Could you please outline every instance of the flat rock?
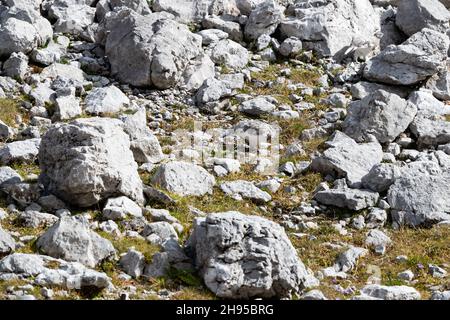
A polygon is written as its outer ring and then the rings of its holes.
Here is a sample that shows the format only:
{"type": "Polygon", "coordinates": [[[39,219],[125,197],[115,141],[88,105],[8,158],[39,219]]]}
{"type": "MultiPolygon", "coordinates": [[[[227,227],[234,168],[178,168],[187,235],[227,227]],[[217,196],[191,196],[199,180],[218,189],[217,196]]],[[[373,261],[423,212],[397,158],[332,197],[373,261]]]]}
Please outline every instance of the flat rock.
{"type": "Polygon", "coordinates": [[[361,291],[363,294],[371,297],[378,298],[384,300],[419,300],[421,297],[420,293],[415,289],[411,287],[405,286],[387,286],[372,284],[373,285],[368,285],[364,287],[361,291]]]}
{"type": "Polygon", "coordinates": [[[450,13],[439,0],[400,0],[398,6],[395,22],[396,24],[408,37],[425,28],[432,29],[442,33],[445,33],[450,26],[450,13]]]}
{"type": "Polygon", "coordinates": [[[327,143],[330,147],[320,156],[313,159],[310,168],[315,171],[325,174],[331,174],[339,178],[346,178],[350,187],[359,187],[361,183],[361,179],[377,164],[381,163],[383,151],[380,144],[376,142],[372,142],[360,144],[341,132],[337,131],[332,139],[327,143]]]}
{"type": "Polygon", "coordinates": [[[270,201],[272,198],[267,192],[263,191],[257,187],[251,182],[243,180],[237,180],[235,181],[231,181],[225,182],[220,185],[221,190],[225,193],[230,196],[234,199],[239,200],[248,199],[253,201],[262,203],[270,201]]]}
{"type": "Polygon", "coordinates": [[[414,34],[410,38],[400,45],[391,45],[386,48],[379,54],[366,63],[364,70],[364,76],[367,80],[395,85],[412,85],[424,80],[444,69],[449,45],[449,40],[448,36],[433,30],[425,28],[421,31],[414,34]]]}
{"type": "Polygon", "coordinates": [[[376,192],[369,190],[360,189],[340,188],[336,188],[317,192],[313,198],[323,204],[328,205],[344,208],[357,211],[376,205],[380,195],[376,192]]]}
{"type": "Polygon", "coordinates": [[[202,167],[187,162],[179,161],[171,161],[171,162],[161,165],[156,172],[152,179],[152,184],[163,188],[173,193],[183,196],[188,196],[192,195],[197,196],[203,195],[209,193],[210,195],[215,184],[215,178],[202,167]]]}

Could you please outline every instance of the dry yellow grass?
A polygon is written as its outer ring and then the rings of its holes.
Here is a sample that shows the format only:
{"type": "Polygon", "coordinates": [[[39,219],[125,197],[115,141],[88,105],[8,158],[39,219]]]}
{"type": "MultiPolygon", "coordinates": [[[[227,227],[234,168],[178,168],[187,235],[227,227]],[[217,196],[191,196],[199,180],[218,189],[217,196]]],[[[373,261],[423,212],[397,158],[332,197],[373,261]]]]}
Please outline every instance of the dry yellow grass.
{"type": "Polygon", "coordinates": [[[19,110],[19,106],[17,101],[13,99],[10,99],[0,98],[0,120],[2,121],[9,126],[13,126],[17,125],[15,120],[17,115],[20,114],[19,110]]]}

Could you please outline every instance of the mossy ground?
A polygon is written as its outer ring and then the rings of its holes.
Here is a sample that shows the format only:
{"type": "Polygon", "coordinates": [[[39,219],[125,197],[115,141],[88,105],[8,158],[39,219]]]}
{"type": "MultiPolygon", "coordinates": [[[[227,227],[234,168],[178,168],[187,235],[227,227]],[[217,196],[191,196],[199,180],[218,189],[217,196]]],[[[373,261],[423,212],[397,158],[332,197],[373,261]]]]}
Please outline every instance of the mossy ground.
{"type": "Polygon", "coordinates": [[[17,100],[4,98],[0,98],[0,120],[2,121],[9,126],[15,126],[16,124],[16,116],[20,113],[19,104],[17,100]]]}

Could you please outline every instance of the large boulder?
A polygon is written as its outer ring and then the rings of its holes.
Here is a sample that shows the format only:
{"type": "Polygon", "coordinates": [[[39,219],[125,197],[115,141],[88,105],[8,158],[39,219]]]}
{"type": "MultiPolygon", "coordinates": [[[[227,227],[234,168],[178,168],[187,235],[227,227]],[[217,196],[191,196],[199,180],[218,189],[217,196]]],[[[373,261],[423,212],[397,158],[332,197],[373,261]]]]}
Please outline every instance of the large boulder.
{"type": "Polygon", "coordinates": [[[121,128],[121,121],[107,118],[86,118],[63,124],[58,124],[49,129],[42,139],[39,156],[39,162],[41,169],[40,181],[44,184],[47,191],[72,204],[83,207],[89,207],[104,199],[114,196],[124,195],[141,204],[144,202],[142,183],[137,171],[137,166],[130,148],[130,139],[121,128]]]}
{"type": "Polygon", "coordinates": [[[450,26],[450,13],[439,0],[401,0],[399,3],[396,18],[396,24],[406,35],[410,36],[420,31],[425,28],[432,29],[442,33],[445,33],[450,26]]]}
{"type": "Polygon", "coordinates": [[[384,300],[420,300],[421,296],[419,292],[412,287],[404,286],[405,285],[399,286],[387,286],[375,284],[369,284],[364,287],[361,291],[363,295],[384,300]]]}
{"type": "Polygon", "coordinates": [[[342,54],[349,48],[361,42],[376,43],[374,35],[380,28],[380,20],[369,0],[329,0],[325,1],[319,0],[311,1],[297,1],[289,7],[286,13],[288,17],[281,22],[280,29],[283,36],[288,37],[295,37],[302,40],[305,47],[314,50],[324,56],[329,56],[342,57],[342,54]]]}
{"type": "Polygon", "coordinates": [[[4,10],[0,10],[0,57],[6,57],[15,52],[22,52],[26,54],[30,52],[35,48],[45,45],[53,36],[53,31],[50,22],[41,16],[40,13],[31,6],[22,5],[20,6],[12,6],[4,10]]]}
{"type": "Polygon", "coordinates": [[[180,161],[171,161],[171,162],[161,165],[156,172],[152,179],[152,184],[156,185],[181,196],[200,196],[208,193],[211,194],[215,183],[215,178],[203,168],[197,165],[191,163],[180,161]]]}
{"type": "Polygon", "coordinates": [[[207,287],[216,295],[221,298],[244,299],[261,297],[262,298],[289,297],[291,293],[297,293],[305,288],[315,284],[316,280],[307,270],[298,257],[295,249],[281,226],[264,218],[244,215],[238,212],[213,213],[204,218],[199,218],[195,220],[192,234],[188,241],[188,248],[195,257],[195,263],[207,287]]]}
{"type": "Polygon", "coordinates": [[[101,262],[115,254],[115,250],[112,244],[107,240],[99,236],[98,234],[91,230],[88,221],[77,217],[63,216],[60,220],[46,231],[43,235],[39,237],[36,243],[37,248],[43,253],[55,258],[60,258],[68,261],[79,262],[90,267],[94,267],[101,262]]]}
{"type": "Polygon", "coordinates": [[[184,71],[192,61],[202,54],[202,38],[190,32],[188,27],[166,18],[166,15],[156,14],[142,16],[130,10],[123,10],[116,14],[112,14],[105,24],[106,37],[105,52],[111,65],[111,73],[121,81],[139,87],[154,86],[160,89],[167,89],[177,85],[184,71]]]}
{"type": "Polygon", "coordinates": [[[375,136],[380,143],[385,143],[394,141],[399,134],[405,131],[413,120],[417,112],[417,108],[414,104],[410,103],[396,95],[380,90],[370,94],[361,100],[350,104],[348,110],[348,114],[343,124],[343,131],[349,136],[358,141],[363,141],[367,139],[369,135],[375,136]]]}
{"type": "Polygon", "coordinates": [[[331,141],[326,142],[330,146],[321,156],[314,158],[310,166],[312,170],[326,174],[331,174],[338,178],[346,178],[348,185],[357,188],[361,185],[361,180],[373,167],[381,162],[383,153],[381,146],[378,142],[371,142],[359,144],[354,140],[341,132],[337,131],[331,141]]]}
{"type": "Polygon", "coordinates": [[[446,65],[447,53],[449,46],[449,39],[447,35],[430,29],[425,29],[413,35],[406,41],[400,45],[390,45],[377,56],[368,61],[364,69],[364,77],[369,80],[379,82],[396,85],[413,85],[445,69],[446,65]]]}

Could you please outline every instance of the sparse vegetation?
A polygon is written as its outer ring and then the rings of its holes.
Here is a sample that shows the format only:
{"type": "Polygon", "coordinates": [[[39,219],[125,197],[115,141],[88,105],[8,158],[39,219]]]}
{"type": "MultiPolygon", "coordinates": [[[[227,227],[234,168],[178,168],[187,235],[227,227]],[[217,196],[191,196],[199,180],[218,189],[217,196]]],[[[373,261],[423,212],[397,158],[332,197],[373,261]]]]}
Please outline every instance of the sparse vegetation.
{"type": "Polygon", "coordinates": [[[129,248],[134,247],[135,249],[143,254],[147,262],[150,263],[154,254],[160,251],[160,247],[156,245],[151,244],[151,243],[144,239],[136,238],[120,237],[116,237],[108,233],[99,230],[99,234],[103,237],[111,241],[114,246],[119,254],[127,252],[129,248]]]}
{"type": "Polygon", "coordinates": [[[2,121],[9,126],[15,126],[16,124],[16,117],[19,113],[20,114],[18,101],[12,99],[0,98],[0,120],[2,121]]]}
{"type": "Polygon", "coordinates": [[[38,175],[40,174],[40,170],[39,166],[35,163],[14,163],[10,165],[12,169],[13,169],[23,177],[25,177],[31,175],[38,175]]]}

